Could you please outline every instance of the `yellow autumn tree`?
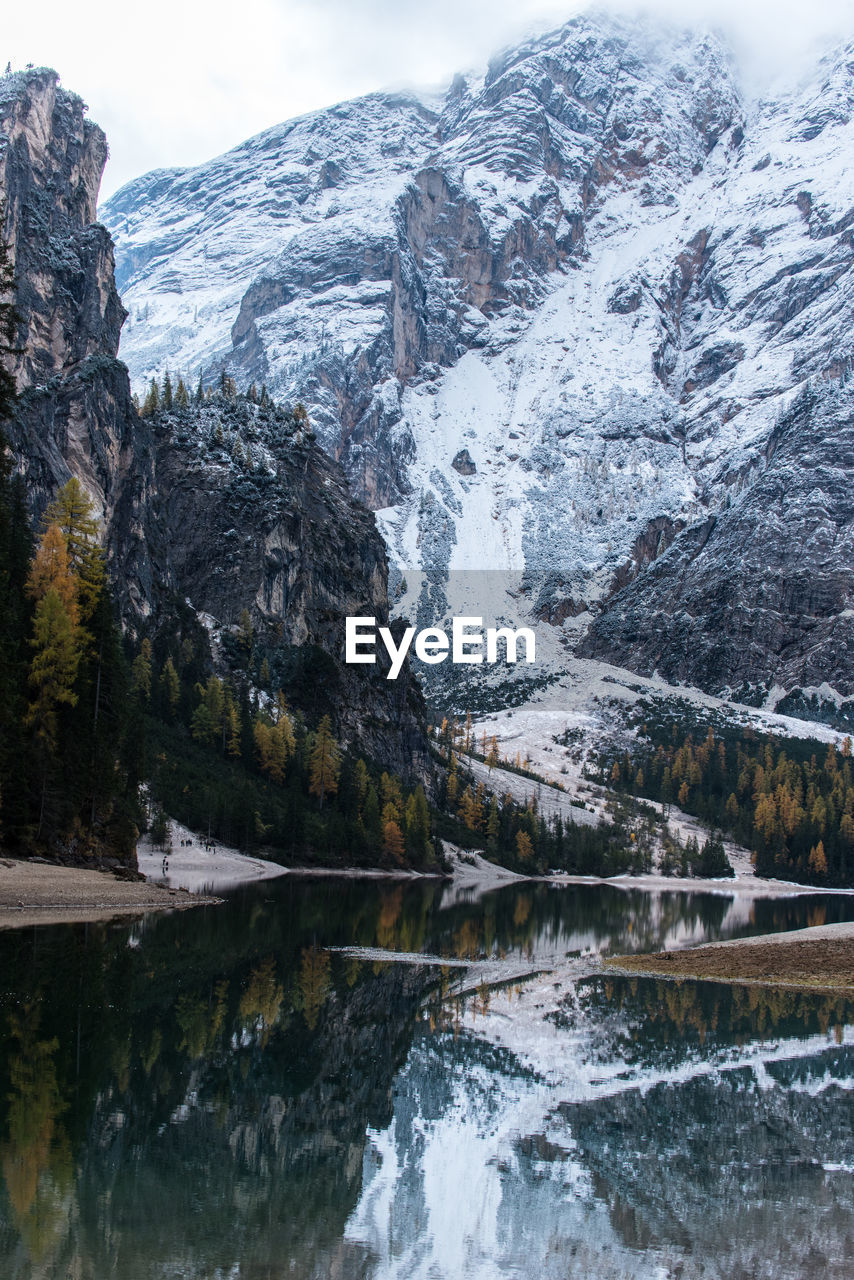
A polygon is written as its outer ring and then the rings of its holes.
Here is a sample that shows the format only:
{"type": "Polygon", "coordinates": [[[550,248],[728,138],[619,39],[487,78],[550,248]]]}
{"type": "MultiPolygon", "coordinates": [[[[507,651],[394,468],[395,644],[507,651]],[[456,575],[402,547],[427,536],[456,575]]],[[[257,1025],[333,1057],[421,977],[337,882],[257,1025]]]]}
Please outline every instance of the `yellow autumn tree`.
{"type": "Polygon", "coordinates": [[[391,818],[383,824],[383,854],[399,864],[403,864],[404,860],[405,845],[402,831],[396,820],[391,818]]]}
{"type": "Polygon", "coordinates": [[[808,863],[810,871],[817,877],[825,877],[827,874],[828,866],[823,841],[819,840],[818,844],[811,849],[809,856],[808,863]]]}
{"type": "Polygon", "coordinates": [[[521,861],[526,862],[532,859],[534,851],[532,842],[526,831],[518,830],[516,837],[516,841],[518,856],[521,861]]]}
{"type": "Polygon", "coordinates": [[[77,580],[71,568],[64,536],[57,525],[51,523],[44,532],[32,564],[26,589],[35,603],[33,634],[30,642],[33,652],[28,681],[33,695],[26,714],[26,723],[35,729],[36,737],[47,752],[52,753],[56,745],[58,708],[63,705],[74,706],[78,700],[73,688],[80,660],[80,636],[77,580]]]}
{"type": "Polygon", "coordinates": [[[44,523],[46,529],[53,525],[59,527],[66,544],[70,568],[78,583],[80,613],[84,626],[93,614],[98,597],[104,585],[106,575],[104,554],[99,544],[99,523],[94,514],[94,504],[77,478],[72,476],[45,510],[44,523]]]}

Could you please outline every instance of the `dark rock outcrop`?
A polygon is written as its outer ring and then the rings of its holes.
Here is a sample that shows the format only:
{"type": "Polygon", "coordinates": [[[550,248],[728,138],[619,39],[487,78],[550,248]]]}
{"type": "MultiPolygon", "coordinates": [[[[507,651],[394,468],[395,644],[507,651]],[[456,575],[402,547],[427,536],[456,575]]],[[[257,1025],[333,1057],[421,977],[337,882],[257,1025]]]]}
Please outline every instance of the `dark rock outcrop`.
{"type": "Polygon", "coordinates": [[[854,391],[849,385],[825,384],[806,390],[777,424],[766,450],[766,468],[733,505],[686,529],[647,569],[614,597],[593,624],[581,650],[585,654],[715,691],[731,690],[750,695],[777,685],[787,689],[831,683],[843,696],[854,694],[854,499],[848,479],[854,466],[854,391]]]}
{"type": "Polygon", "coordinates": [[[388,661],[381,644],[377,666],[348,666],[344,661],[344,620],[347,615],[376,617],[378,625],[388,625],[387,556],[373,516],[353,499],[341,469],[288,412],[218,395],[201,406],[164,412],[140,422],[146,445],[124,487],[109,530],[114,574],[129,620],[168,616],[177,601],[192,606],[216,637],[236,626],[245,608],[293,703],[310,713],[330,708],[340,737],[401,774],[427,773],[427,758],[421,723],[424,713],[420,690],[406,671],[395,681],[387,681],[388,661]],[[296,664],[303,672],[299,687],[288,689],[285,672],[296,664]]]}
{"type": "Polygon", "coordinates": [[[111,516],[123,475],[132,462],[135,421],[126,369],[116,358],[124,312],[115,286],[112,241],[106,228],[95,222],[97,193],[108,150],[103,131],[85,118],[85,105],[79,97],[59,87],[57,73],[43,68],[0,78],[0,196],[5,206],[5,225],[0,229],[11,250],[16,280],[15,303],[20,319],[13,370],[21,397],[15,417],[6,427],[18,464],[25,475],[32,507],[38,513],[55,489],[76,473],[106,520],[111,516]]]}

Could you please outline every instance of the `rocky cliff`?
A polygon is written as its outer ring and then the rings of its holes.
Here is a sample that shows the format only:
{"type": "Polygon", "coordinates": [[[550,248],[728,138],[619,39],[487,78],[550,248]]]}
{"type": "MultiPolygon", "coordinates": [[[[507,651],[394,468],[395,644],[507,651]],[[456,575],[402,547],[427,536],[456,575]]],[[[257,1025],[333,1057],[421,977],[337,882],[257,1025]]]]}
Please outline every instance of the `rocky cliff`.
{"type": "Polygon", "coordinates": [[[850,386],[830,382],[804,391],[777,423],[767,443],[755,481],[741,497],[689,529],[642,574],[618,594],[594,622],[581,651],[621,663],[629,655],[633,666],[644,674],[656,672],[667,680],[717,688],[726,680],[741,701],[764,695],[770,680],[789,692],[787,708],[796,712],[816,711],[802,697],[803,686],[814,689],[826,682],[847,699],[854,694],[854,512],[850,482],[854,461],[854,395],[850,386]]]}
{"type": "MultiPolygon", "coordinates": [[[[756,683],[764,692],[840,682],[840,647],[848,602],[842,579],[810,601],[779,583],[813,516],[801,512],[814,435],[826,440],[840,553],[848,537],[841,500],[848,464],[832,457],[832,418],[845,397],[814,422],[800,393],[844,378],[852,362],[854,185],[851,175],[854,45],[842,45],[791,91],[763,101],[744,91],[731,53],[713,36],[600,17],[584,17],[495,59],[483,74],[460,77],[435,97],[375,95],[281,125],[198,169],[152,173],[123,188],[102,211],[116,238],[119,283],[131,316],[121,347],[135,380],[171,368],[229,369],[242,383],[260,377],[281,394],[305,399],[325,447],[341,459],[359,495],[376,508],[393,558],[403,569],[498,570],[549,576],[548,598],[536,591],[536,607],[573,646],[592,628],[584,651],[648,671],[662,614],[691,613],[695,633],[721,625],[717,576],[671,578],[667,603],[653,562],[670,547],[668,564],[689,563],[711,522],[748,658],[728,639],[694,646],[683,626],[661,668],[716,691],[756,683]],[[785,564],[746,566],[743,599],[738,575],[747,525],[757,556],[764,536],[758,482],[765,474],[779,493],[778,535],[790,544],[785,564]],[[795,401],[802,443],[776,454],[775,437],[795,401]],[[804,607],[816,621],[815,645],[790,646],[804,607]],[[756,593],[770,603],[762,626],[752,615],[756,593]]],[[[808,550],[796,567],[805,580],[830,573],[808,550]]]]}
{"type": "Polygon", "coordinates": [[[341,468],[315,443],[312,433],[289,411],[230,394],[216,394],[200,405],[163,411],[140,422],[142,446],[126,479],[110,528],[114,575],[129,620],[170,618],[187,604],[205,622],[216,654],[225,658],[244,608],[254,623],[257,650],[266,653],[273,677],[314,723],[328,709],[341,738],[402,774],[428,770],[422,727],[424,712],[420,691],[406,672],[397,681],[387,681],[388,660],[375,666],[347,666],[343,661],[345,616],[376,616],[379,626],[389,623],[387,555],[373,516],[353,499],[341,468]]]}
{"type": "Polygon", "coordinates": [[[14,370],[20,396],[15,416],[5,427],[35,515],[71,473],[80,478],[103,520],[105,542],[125,625],[136,630],[147,618],[166,626],[177,602],[188,602],[220,638],[247,608],[274,662],[280,656],[283,679],[296,664],[305,683],[320,682],[342,738],[405,774],[425,768],[420,695],[409,677],[387,682],[384,670],[343,664],[344,616],[351,611],[388,619],[386,553],[372,515],[353,501],[340,468],[318,447],[309,428],[284,410],[224,394],[198,407],[140,419],[131,399],[127,368],[116,356],[124,311],[115,288],[112,241],[106,228],[93,220],[107,143],[100,129],[86,120],[83,101],[59,87],[54,71],[36,70],[0,78],[0,195],[6,204],[5,234],[14,260],[19,328],[14,370]]]}
{"type": "Polygon", "coordinates": [[[97,194],[108,149],[103,131],[85,118],[86,107],[79,97],[59,87],[57,73],[43,69],[0,77],[0,196],[5,206],[5,222],[0,230],[10,247],[16,275],[16,306],[20,316],[14,372],[21,398],[16,415],[6,428],[20,467],[25,474],[33,510],[40,511],[51,494],[74,473],[81,479],[103,517],[110,518],[124,471],[132,463],[134,420],[126,368],[116,359],[124,311],[115,286],[112,243],[107,229],[95,221],[97,194]]]}

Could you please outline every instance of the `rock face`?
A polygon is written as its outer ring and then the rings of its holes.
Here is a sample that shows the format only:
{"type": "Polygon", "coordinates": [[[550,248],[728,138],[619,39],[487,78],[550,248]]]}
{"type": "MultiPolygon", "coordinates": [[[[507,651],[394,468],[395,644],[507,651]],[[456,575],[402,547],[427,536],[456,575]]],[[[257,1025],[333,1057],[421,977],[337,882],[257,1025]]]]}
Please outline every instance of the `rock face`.
{"type": "Polygon", "coordinates": [[[373,516],[352,498],[340,466],[327,456],[292,415],[279,408],[261,407],[243,398],[217,395],[201,406],[163,412],[139,424],[151,433],[127,481],[111,524],[114,575],[130,618],[169,616],[179,602],[203,617],[217,649],[247,608],[274,675],[313,722],[327,709],[332,713],[339,737],[402,774],[427,773],[426,749],[421,726],[425,710],[418,688],[405,672],[397,681],[387,681],[388,660],[375,666],[347,666],[343,661],[345,616],[374,616],[380,626],[388,624],[387,555],[373,516]]]}
{"type": "Polygon", "coordinates": [[[349,613],[369,614],[388,622],[386,551],[372,515],[353,501],[340,468],[291,415],[227,395],[201,407],[141,420],[132,404],[127,369],[116,357],[124,311],[115,288],[111,235],[94,220],[97,191],[107,153],[102,130],[85,120],[82,100],[60,88],[54,71],[39,70],[0,78],[0,193],[6,204],[5,234],[13,255],[20,326],[15,370],[20,396],[15,418],[5,426],[36,515],[71,473],[80,478],[103,519],[112,575],[127,627],[135,628],[146,618],[165,619],[177,602],[187,602],[214,628],[227,630],[246,607],[272,653],[302,654],[306,682],[316,673],[342,738],[398,771],[427,773],[420,694],[409,676],[387,682],[384,669],[344,665],[344,617],[349,613]]]}
{"type": "MultiPolygon", "coordinates": [[[[840,585],[810,600],[778,585],[783,561],[763,567],[758,481],[766,473],[778,491],[779,541],[804,542],[801,495],[815,438],[826,438],[830,504],[836,508],[848,465],[833,459],[831,416],[845,429],[844,400],[799,399],[808,383],[839,383],[853,366],[854,179],[851,170],[854,44],[838,48],[798,90],[761,103],[744,95],[728,51],[713,37],[587,16],[500,57],[482,77],[458,78],[440,98],[375,95],[274,128],[206,166],[147,175],[119,191],[102,211],[116,238],[120,286],[131,316],[121,347],[135,381],[165,369],[229,369],[241,384],[261,378],[280,396],[304,399],[326,448],[341,460],[359,496],[377,509],[392,556],[402,568],[517,571],[561,585],[536,607],[574,641],[600,613],[584,651],[646,670],[653,664],[714,691],[743,685],[845,684],[837,607],[847,608],[840,585]],[[720,578],[697,567],[684,581],[694,622],[666,654],[642,636],[644,609],[660,623],[666,570],[652,571],[668,547],[668,564],[691,563],[712,521],[746,655],[728,636],[696,647],[688,634],[720,626],[720,578]],[[795,399],[800,405],[792,430],[806,441],[796,466],[784,466],[773,442],[795,399]],[[798,640],[802,606],[815,621],[816,648],[798,640]],[[778,621],[754,618],[754,593],[771,600],[778,621]],[[738,566],[745,546],[756,551],[741,593],[738,566]]],[[[827,579],[808,539],[796,570],[810,580],[827,579]]],[[[667,611],[687,614],[690,606],[674,569],[667,611]]]]}
{"type": "Polygon", "coordinates": [[[849,387],[831,383],[803,392],[777,425],[766,446],[763,468],[741,499],[689,530],[616,597],[593,624],[581,652],[620,662],[630,653],[633,667],[643,673],[714,688],[726,679],[741,699],[750,698],[774,683],[788,690],[830,683],[845,698],[854,694],[854,511],[850,478],[854,465],[854,395],[849,387]]]}
{"type": "Polygon", "coordinates": [[[52,493],[74,473],[82,481],[104,517],[108,518],[115,504],[121,476],[131,461],[135,415],[132,407],[126,369],[116,358],[124,312],[115,286],[112,243],[106,228],[95,222],[97,194],[108,149],[103,131],[86,119],[82,99],[60,88],[56,72],[41,69],[0,78],[0,195],[5,205],[5,225],[0,230],[10,247],[16,274],[16,306],[21,318],[14,371],[21,398],[16,417],[6,429],[26,478],[33,507],[39,511],[52,493]]]}

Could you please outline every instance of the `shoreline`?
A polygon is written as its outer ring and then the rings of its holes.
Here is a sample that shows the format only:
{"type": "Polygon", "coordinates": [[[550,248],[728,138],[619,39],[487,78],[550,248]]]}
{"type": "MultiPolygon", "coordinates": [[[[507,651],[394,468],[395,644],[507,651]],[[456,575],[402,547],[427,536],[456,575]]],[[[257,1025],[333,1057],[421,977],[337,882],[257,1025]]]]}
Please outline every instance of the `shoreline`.
{"type": "Polygon", "coordinates": [[[603,967],[614,975],[663,977],[675,980],[713,981],[736,985],[770,986],[854,996],[854,921],[812,926],[801,929],[725,940],[677,950],[645,954],[611,956],[603,959],[603,967]]]}
{"type": "Polygon", "coordinates": [[[169,889],[146,882],[121,879],[109,872],[8,858],[0,856],[0,929],[23,928],[32,926],[105,921],[116,917],[142,915],[150,911],[175,910],[218,904],[222,899],[207,895],[192,895],[179,889],[169,889]]]}
{"type": "Polygon", "coordinates": [[[188,890],[192,895],[206,890],[214,893],[270,879],[285,877],[411,881],[426,879],[450,880],[444,872],[421,872],[403,868],[387,868],[286,866],[255,855],[248,855],[218,842],[209,847],[205,838],[173,819],[168,819],[168,853],[160,847],[155,848],[146,835],[137,842],[137,857],[139,869],[145,876],[148,883],[174,890],[188,890]]]}
{"type": "MultiPolygon", "coordinates": [[[[0,928],[28,927],[33,924],[77,923],[223,902],[216,893],[273,878],[334,879],[408,882],[431,879],[446,884],[445,906],[516,884],[537,883],[560,887],[608,885],[625,891],[711,893],[734,898],[783,898],[817,894],[854,895],[854,889],[827,888],[745,875],[713,879],[667,877],[652,873],[637,876],[521,875],[488,860],[480,852],[447,845],[453,873],[380,868],[285,866],[220,845],[205,848],[205,838],[170,819],[168,854],[144,838],[139,841],[137,855],[144,882],[119,879],[110,872],[0,857],[0,928]]],[[[694,948],[647,957],[651,964],[667,966],[655,972],[676,974],[674,956],[694,955],[694,948]]],[[[756,939],[738,939],[729,944],[708,944],[708,948],[757,943],[756,939]]],[[[631,972],[637,972],[641,957],[625,957],[631,972]]],[[[785,940],[787,946],[793,934],[767,935],[785,940]]]]}
{"type": "Polygon", "coordinates": [[[736,894],[751,897],[793,897],[807,895],[854,895],[854,887],[846,888],[805,885],[799,882],[749,876],[709,878],[676,877],[664,876],[653,872],[638,875],[622,874],[612,877],[561,875],[524,878],[557,885],[608,885],[629,890],[634,888],[736,894]]]}

